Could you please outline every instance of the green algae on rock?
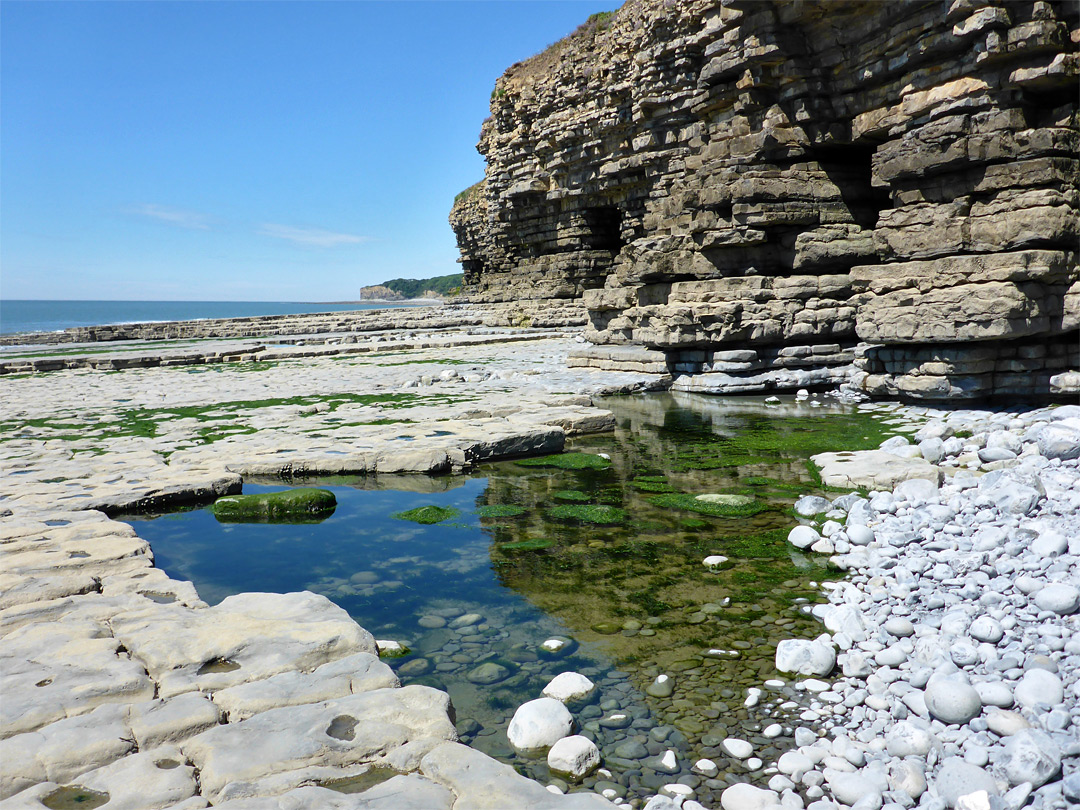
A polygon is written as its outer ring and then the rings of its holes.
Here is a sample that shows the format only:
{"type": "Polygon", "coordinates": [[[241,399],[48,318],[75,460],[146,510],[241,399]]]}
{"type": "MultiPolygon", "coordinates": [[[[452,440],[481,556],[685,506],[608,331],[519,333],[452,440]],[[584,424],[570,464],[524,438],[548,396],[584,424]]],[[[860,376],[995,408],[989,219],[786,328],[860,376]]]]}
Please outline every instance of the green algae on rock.
{"type": "Polygon", "coordinates": [[[502,551],[539,550],[551,547],[555,544],[553,540],[544,538],[537,538],[499,544],[498,549],[502,551]]]}
{"type": "Polygon", "coordinates": [[[610,460],[597,454],[574,452],[560,454],[520,460],[516,463],[522,466],[537,467],[551,467],[570,470],[601,470],[609,468],[611,464],[610,460]]]}
{"type": "Polygon", "coordinates": [[[576,520],[581,522],[602,525],[610,525],[624,522],[627,517],[626,511],[621,508],[603,505],[564,504],[555,506],[548,510],[548,515],[554,519],[565,520],[576,520]]]}
{"type": "Polygon", "coordinates": [[[216,519],[221,522],[318,522],[330,516],[336,508],[336,496],[328,490],[313,488],[296,488],[285,491],[221,497],[213,504],[212,511],[216,519]]]}
{"type": "Polygon", "coordinates": [[[515,517],[522,514],[527,510],[523,507],[512,504],[493,504],[480,507],[476,509],[476,514],[481,517],[486,518],[515,517]]]}
{"type": "Polygon", "coordinates": [[[579,490],[560,490],[553,493],[552,497],[557,500],[575,503],[585,503],[592,499],[589,495],[579,490]]]}
{"type": "Polygon", "coordinates": [[[440,523],[460,515],[460,510],[453,507],[443,507],[432,505],[427,505],[410,510],[391,514],[390,518],[409,521],[425,525],[440,523]]]}
{"type": "Polygon", "coordinates": [[[770,506],[755,499],[740,495],[726,495],[723,500],[713,500],[714,496],[708,500],[699,499],[698,497],[681,493],[666,493],[650,497],[651,502],[659,507],[682,509],[716,517],[747,517],[768,510],[770,506]]]}

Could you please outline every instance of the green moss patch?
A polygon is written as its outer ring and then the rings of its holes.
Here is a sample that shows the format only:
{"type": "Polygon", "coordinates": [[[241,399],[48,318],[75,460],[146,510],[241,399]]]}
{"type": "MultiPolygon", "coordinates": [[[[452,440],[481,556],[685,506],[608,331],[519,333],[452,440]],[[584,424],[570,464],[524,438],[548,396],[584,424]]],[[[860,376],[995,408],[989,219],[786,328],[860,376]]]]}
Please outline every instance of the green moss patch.
{"type": "Polygon", "coordinates": [[[391,518],[409,521],[425,525],[430,525],[442,522],[456,517],[461,514],[460,510],[452,507],[443,507],[432,505],[427,505],[410,510],[391,514],[391,518]]]}
{"type": "Polygon", "coordinates": [[[553,493],[552,497],[557,500],[575,503],[584,503],[590,501],[590,496],[582,491],[576,490],[561,490],[553,493]]]}
{"type": "Polygon", "coordinates": [[[662,476],[646,476],[633,479],[632,484],[639,491],[658,493],[669,493],[677,491],[668,484],[662,476]]]}
{"type": "Polygon", "coordinates": [[[556,544],[553,540],[544,538],[533,538],[524,540],[500,544],[498,548],[503,551],[514,551],[537,550],[548,548],[556,544]]]}
{"type": "Polygon", "coordinates": [[[476,512],[480,517],[491,518],[511,517],[523,514],[526,510],[525,508],[517,505],[509,504],[496,504],[479,507],[476,512]]]}
{"type": "Polygon", "coordinates": [[[627,513],[621,508],[603,505],[590,505],[566,504],[552,507],[547,513],[552,519],[571,520],[600,525],[611,525],[624,522],[627,518],[627,513]]]}
{"type": "Polygon", "coordinates": [[[571,452],[561,454],[521,460],[516,463],[522,466],[535,467],[550,467],[569,470],[581,470],[586,469],[599,470],[608,469],[611,465],[611,461],[596,454],[571,452]]]}
{"type": "Polygon", "coordinates": [[[648,498],[650,502],[659,507],[681,509],[717,517],[745,517],[754,515],[769,509],[768,505],[756,500],[746,501],[739,496],[731,496],[735,501],[716,503],[699,500],[694,496],[681,493],[665,493],[648,498]]]}
{"type": "Polygon", "coordinates": [[[212,512],[219,522],[319,522],[332,514],[336,507],[336,498],[330,490],[311,488],[297,488],[285,491],[221,497],[212,505],[212,512]]]}

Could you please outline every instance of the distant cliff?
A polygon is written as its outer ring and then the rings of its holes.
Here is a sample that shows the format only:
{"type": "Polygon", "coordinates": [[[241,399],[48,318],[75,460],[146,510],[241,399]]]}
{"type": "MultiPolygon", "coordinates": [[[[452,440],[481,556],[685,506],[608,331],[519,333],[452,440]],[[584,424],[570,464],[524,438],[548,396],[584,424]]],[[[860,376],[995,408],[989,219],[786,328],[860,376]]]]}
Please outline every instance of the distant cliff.
{"type": "Polygon", "coordinates": [[[487,160],[486,180],[459,196],[450,215],[461,251],[466,294],[487,300],[582,297],[589,311],[591,348],[580,353],[577,363],[665,365],[677,375],[676,387],[706,391],[783,389],[853,377],[868,392],[936,399],[1076,393],[1080,388],[1080,321],[1077,79],[1080,6],[1069,2],[941,2],[630,0],[613,16],[594,19],[543,53],[509,68],[497,82],[478,148],[487,160]]]}
{"type": "Polygon", "coordinates": [[[444,299],[459,293],[462,282],[462,273],[422,279],[393,279],[382,283],[361,288],[360,293],[360,300],[383,300],[394,301],[412,299],[444,299]]]}

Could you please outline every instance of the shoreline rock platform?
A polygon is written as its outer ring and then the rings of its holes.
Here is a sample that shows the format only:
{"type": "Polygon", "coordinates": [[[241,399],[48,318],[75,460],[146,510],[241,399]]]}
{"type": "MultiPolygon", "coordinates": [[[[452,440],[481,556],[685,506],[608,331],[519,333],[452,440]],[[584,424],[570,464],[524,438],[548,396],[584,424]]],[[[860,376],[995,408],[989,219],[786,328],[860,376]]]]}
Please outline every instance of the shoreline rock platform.
{"type": "MultiPolygon", "coordinates": [[[[112,374],[86,367],[14,375],[5,380],[5,429],[0,454],[5,486],[0,505],[0,613],[3,737],[0,741],[0,808],[44,807],[74,794],[108,796],[107,807],[579,808],[615,806],[593,792],[558,794],[457,741],[447,696],[425,686],[401,686],[371,636],[329,600],[311,593],[236,595],[210,608],[191,586],[153,567],[153,552],[131,527],[107,515],[236,493],[244,477],[263,474],[454,472],[480,460],[557,451],[568,433],[610,430],[610,415],[590,402],[599,393],[665,388],[668,374],[570,368],[565,359],[578,343],[568,332],[491,333],[482,344],[439,328],[438,339],[418,329],[411,343],[385,339],[366,352],[238,360],[210,365],[132,367],[112,374]],[[372,787],[357,793],[338,793],[343,780],[372,787]]],[[[825,625],[807,660],[828,648],[842,675],[830,682],[822,664],[806,676],[762,685],[761,700],[792,686],[812,696],[800,727],[778,728],[798,746],[775,763],[755,761],[752,744],[734,738],[723,745],[763,786],[721,784],[725,810],[774,806],[788,808],[1057,807],[1076,794],[1078,654],[1078,409],[1058,408],[1025,412],[951,411],[867,403],[861,407],[921,423],[915,444],[890,439],[880,451],[932,475],[870,481],[881,457],[847,453],[829,461],[855,493],[834,499],[802,527],[815,535],[809,546],[851,572],[848,580],[829,584],[830,605],[814,608],[825,625]]],[[[672,783],[646,807],[699,809],[692,787],[672,783]]],[[[585,752],[563,758],[576,768],[593,767],[585,752]]],[[[694,771],[711,780],[717,766],[703,760],[694,771]]]]}

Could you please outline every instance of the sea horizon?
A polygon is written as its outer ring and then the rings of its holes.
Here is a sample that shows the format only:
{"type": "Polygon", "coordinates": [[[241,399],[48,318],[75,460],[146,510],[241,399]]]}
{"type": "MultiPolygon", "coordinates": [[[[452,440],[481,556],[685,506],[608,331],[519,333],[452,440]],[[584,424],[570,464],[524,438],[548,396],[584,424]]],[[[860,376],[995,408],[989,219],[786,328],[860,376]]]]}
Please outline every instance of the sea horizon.
{"type": "Polygon", "coordinates": [[[72,328],[121,324],[298,314],[392,308],[418,305],[416,301],[343,301],[329,302],[149,300],[98,299],[0,299],[0,334],[6,335],[33,332],[57,332],[72,328]]]}

